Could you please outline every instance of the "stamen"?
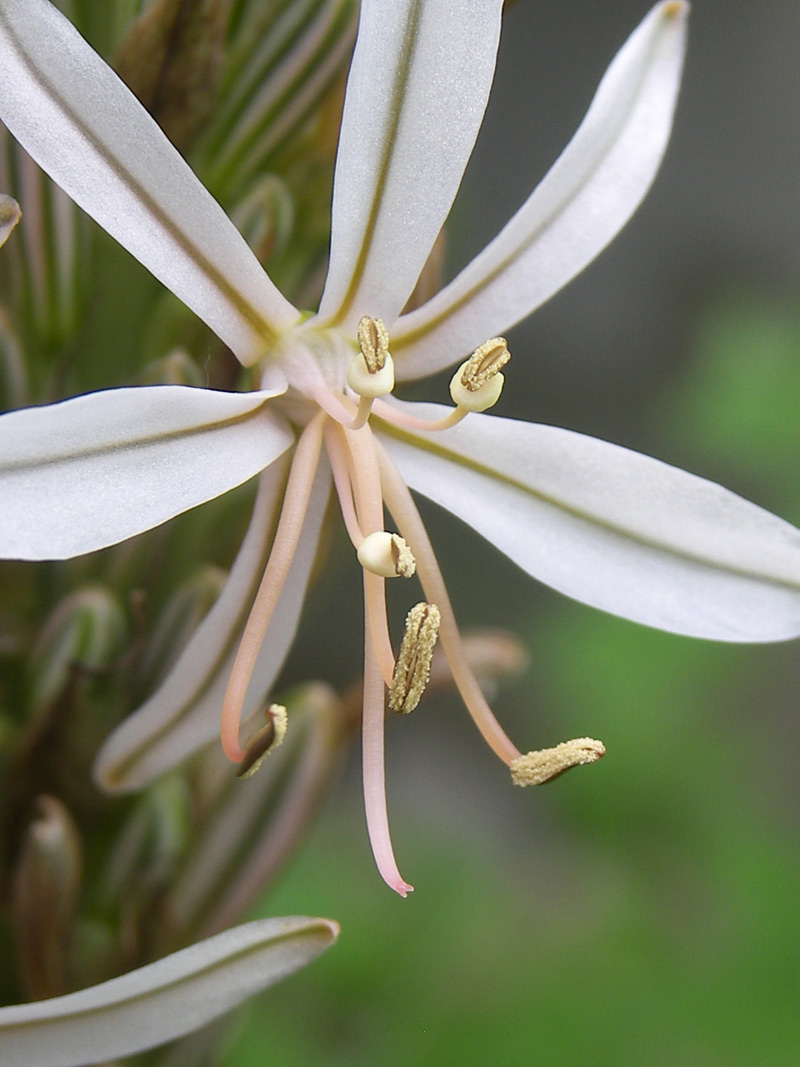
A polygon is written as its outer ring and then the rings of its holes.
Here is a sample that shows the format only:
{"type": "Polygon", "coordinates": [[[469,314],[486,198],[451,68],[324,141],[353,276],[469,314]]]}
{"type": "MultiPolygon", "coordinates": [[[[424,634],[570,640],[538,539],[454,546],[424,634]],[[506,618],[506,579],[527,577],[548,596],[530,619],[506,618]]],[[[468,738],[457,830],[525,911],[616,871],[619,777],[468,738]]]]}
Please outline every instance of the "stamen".
{"type": "Polygon", "coordinates": [[[347,385],[362,398],[371,399],[391,393],[395,385],[394,363],[389,351],[389,343],[388,334],[382,320],[363,316],[358,325],[357,332],[359,352],[353,356],[348,365],[346,373],[347,385]]]}
{"type": "Polygon", "coordinates": [[[325,425],[324,432],[326,451],[331,467],[342,516],[349,536],[355,549],[365,540],[356,512],[353,497],[353,487],[347,446],[337,426],[329,420],[325,425]]]}
{"type": "Polygon", "coordinates": [[[441,620],[440,612],[435,605],[423,602],[414,606],[407,615],[405,631],[397,659],[389,695],[389,707],[399,713],[409,713],[418,706],[429,679],[431,662],[441,620]]]}
{"type": "Polygon", "coordinates": [[[240,717],[252,673],[267,630],[286,578],[298,543],[320,457],[324,414],[319,412],[304,429],[297,443],[271,552],[238,648],[224,698],[220,721],[220,735],[222,747],[227,757],[234,763],[240,763],[246,756],[238,741],[240,717]]]}
{"type": "Polygon", "coordinates": [[[484,342],[459,368],[450,383],[450,395],[456,407],[438,420],[425,420],[378,399],[371,401],[372,408],[377,416],[392,425],[414,431],[433,432],[447,429],[457,424],[470,412],[482,412],[493,406],[500,397],[504,384],[504,376],[499,370],[511,359],[505,338],[497,337],[484,342]]]}
{"type": "Polygon", "coordinates": [[[358,561],[366,570],[385,578],[391,578],[399,576],[410,577],[416,572],[416,562],[405,540],[397,534],[384,531],[375,531],[363,540],[357,550],[358,561]]]}
{"type": "Polygon", "coordinates": [[[605,747],[602,742],[589,738],[578,738],[560,744],[552,748],[535,751],[520,756],[509,764],[513,784],[524,787],[543,784],[551,781],[573,767],[595,762],[605,754],[605,747]]]}
{"type": "Polygon", "coordinates": [[[415,555],[419,577],[428,600],[436,604],[441,614],[440,640],[458,690],[473,720],[486,741],[499,758],[508,765],[522,755],[502,729],[487,702],[464,653],[458,628],[444,581],[424,525],[409,490],[383,446],[376,440],[375,445],[377,452],[385,501],[396,523],[415,555]]]}
{"type": "Polygon", "coordinates": [[[505,338],[495,337],[484,342],[458,370],[451,380],[450,387],[451,397],[458,408],[478,412],[484,411],[496,403],[503,389],[504,377],[500,370],[509,361],[510,357],[505,338]]]}
{"type": "Polygon", "coordinates": [[[287,711],[284,705],[272,704],[265,711],[266,722],[264,726],[254,732],[246,744],[244,750],[245,754],[236,773],[237,778],[245,778],[252,776],[260,767],[267,755],[281,744],[285,736],[287,727],[287,711]]]}

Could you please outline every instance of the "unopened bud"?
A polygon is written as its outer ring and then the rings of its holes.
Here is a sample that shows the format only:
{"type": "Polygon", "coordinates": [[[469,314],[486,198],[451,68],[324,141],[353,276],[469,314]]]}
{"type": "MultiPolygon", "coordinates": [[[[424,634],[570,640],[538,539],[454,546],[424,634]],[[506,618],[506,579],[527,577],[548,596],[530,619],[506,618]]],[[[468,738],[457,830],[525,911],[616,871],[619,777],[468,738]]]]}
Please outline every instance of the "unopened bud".
{"type": "Polygon", "coordinates": [[[146,385],[155,384],[183,385],[193,387],[204,387],[206,383],[206,373],[184,348],[176,347],[160,358],[150,362],[144,366],[137,378],[137,383],[146,385]]]}
{"type": "Polygon", "coordinates": [[[439,610],[435,605],[422,602],[414,606],[408,613],[404,635],[401,643],[389,692],[389,707],[399,713],[409,713],[417,707],[429,680],[431,660],[438,635],[441,618],[439,610]]]}
{"type": "Polygon", "coordinates": [[[177,146],[185,149],[213,114],[224,55],[223,49],[229,6],[226,0],[153,0],[131,24],[119,48],[115,61],[116,70],[177,146]]]}
{"type": "Polygon", "coordinates": [[[68,949],[81,875],[81,850],[77,831],[67,809],[55,797],[43,796],[38,799],[38,813],[26,830],[13,888],[13,921],[21,967],[28,995],[35,1000],[54,996],[66,991],[68,949]]]}
{"type": "Polygon", "coordinates": [[[268,753],[279,747],[285,737],[287,726],[287,711],[284,705],[272,704],[266,710],[266,724],[254,733],[248,741],[245,748],[245,754],[237,769],[236,776],[240,778],[246,778],[252,776],[258,770],[268,753]]]}
{"type": "Polygon", "coordinates": [[[391,393],[395,384],[393,360],[389,351],[389,337],[385,326],[381,319],[363,316],[359,322],[357,330],[357,337],[359,352],[353,356],[348,365],[346,375],[347,383],[354,392],[363,397],[373,399],[391,393]]]}
{"type": "Polygon", "coordinates": [[[365,569],[382,577],[389,578],[400,576],[412,577],[416,569],[416,561],[408,545],[401,536],[384,531],[376,531],[366,537],[359,546],[357,552],[358,561],[365,569]]]}
{"type": "Polygon", "coordinates": [[[32,706],[37,710],[51,703],[71,681],[75,671],[96,672],[110,666],[121,651],[126,635],[127,627],[124,612],[109,591],[99,586],[90,586],[67,596],[54,610],[45,624],[32,655],[31,697],[32,706]]]}
{"type": "Polygon", "coordinates": [[[450,387],[451,397],[457,406],[468,411],[481,412],[493,406],[498,400],[504,386],[504,376],[499,371],[509,361],[510,356],[505,338],[495,337],[484,342],[458,370],[451,380],[450,387]]]}
{"type": "Polygon", "coordinates": [[[535,751],[520,756],[510,764],[511,777],[514,784],[520,786],[540,785],[552,780],[573,767],[595,762],[605,754],[605,747],[602,742],[589,738],[578,738],[560,744],[552,748],[535,751]]]}
{"type": "Polygon", "coordinates": [[[18,203],[11,197],[5,194],[0,194],[0,246],[3,245],[21,218],[21,211],[18,203]]]}

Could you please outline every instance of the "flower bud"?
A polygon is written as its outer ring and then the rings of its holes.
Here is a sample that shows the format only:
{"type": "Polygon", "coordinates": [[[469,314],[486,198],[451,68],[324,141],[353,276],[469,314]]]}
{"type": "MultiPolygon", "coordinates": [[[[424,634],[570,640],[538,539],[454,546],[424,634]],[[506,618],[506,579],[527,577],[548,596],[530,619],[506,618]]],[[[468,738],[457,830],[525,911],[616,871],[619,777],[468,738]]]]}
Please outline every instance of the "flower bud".
{"type": "Polygon", "coordinates": [[[11,197],[5,194],[0,194],[0,246],[3,245],[21,218],[21,211],[18,203],[11,197]]]}
{"type": "Polygon", "coordinates": [[[54,701],[70,682],[76,670],[96,671],[108,666],[121,651],[127,634],[127,626],[124,612],[110,592],[99,586],[90,586],[73,593],[60,602],[47,620],[32,655],[31,686],[31,707],[35,711],[45,707],[54,701]]]}
{"type": "Polygon", "coordinates": [[[81,876],[81,849],[77,830],[69,813],[61,802],[49,795],[38,798],[38,814],[26,829],[14,879],[12,899],[13,920],[21,971],[28,996],[32,999],[41,999],[58,995],[66,991],[69,946],[81,876]]]}
{"type": "Polygon", "coordinates": [[[223,47],[229,7],[227,0],[153,0],[131,25],[117,53],[115,65],[117,71],[177,147],[185,150],[213,113],[223,57],[223,47]]]}

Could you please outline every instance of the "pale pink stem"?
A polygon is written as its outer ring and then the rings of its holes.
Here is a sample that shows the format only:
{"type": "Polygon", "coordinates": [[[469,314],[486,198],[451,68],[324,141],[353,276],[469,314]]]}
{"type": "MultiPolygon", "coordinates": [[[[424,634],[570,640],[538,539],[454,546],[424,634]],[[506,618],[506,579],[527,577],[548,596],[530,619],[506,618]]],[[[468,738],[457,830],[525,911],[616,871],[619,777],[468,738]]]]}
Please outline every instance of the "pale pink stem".
{"type": "Polygon", "coordinates": [[[362,742],[362,768],[365,809],[368,834],[374,858],[379,871],[386,884],[404,898],[413,888],[400,875],[394,855],[390,836],[386,801],[384,755],[384,687],[379,668],[373,653],[369,626],[365,625],[365,655],[363,695],[362,742]]]}
{"type": "Polygon", "coordinates": [[[409,490],[390,457],[377,440],[375,446],[379,464],[384,499],[402,535],[416,558],[418,575],[427,599],[438,607],[441,615],[439,637],[456,685],[469,712],[485,740],[500,759],[509,764],[520,756],[520,752],[502,729],[484,696],[466,658],[455,618],[443,578],[426,530],[409,490]]]}
{"type": "Polygon", "coordinates": [[[245,755],[239,744],[239,728],[243,704],[255,663],[293,558],[301,532],[321,451],[324,414],[320,412],[304,429],[297,443],[285,492],[283,506],[268,561],[238,648],[224,698],[220,722],[220,737],[223,750],[230,760],[239,763],[245,755]]]}
{"type": "MultiPolygon", "coordinates": [[[[374,436],[369,427],[356,431],[342,429],[350,460],[350,471],[356,508],[361,528],[367,535],[384,528],[383,504],[374,436]]],[[[389,634],[385,595],[385,578],[364,570],[365,611],[375,656],[386,685],[390,685],[393,677],[395,661],[389,634]]]]}
{"type": "Polygon", "coordinates": [[[351,429],[355,430],[359,429],[365,425],[369,418],[373,402],[372,398],[362,396],[359,398],[357,411],[350,426],[351,429]]]}
{"type": "Polygon", "coordinates": [[[337,427],[330,421],[326,423],[324,432],[326,449],[333,475],[334,483],[343,519],[352,544],[357,550],[363,541],[365,536],[359,524],[353,499],[353,490],[349,465],[349,453],[337,427]]]}
{"type": "Polygon", "coordinates": [[[414,431],[433,432],[449,428],[457,424],[469,413],[467,409],[459,407],[455,407],[445,416],[437,420],[427,420],[398,409],[384,401],[377,399],[373,402],[373,413],[384,421],[388,422],[397,427],[414,431]]]}
{"type": "Polygon", "coordinates": [[[340,397],[333,393],[323,385],[317,383],[306,387],[309,398],[314,400],[318,406],[336,422],[344,426],[351,426],[356,414],[354,405],[344,397],[340,397]]]}

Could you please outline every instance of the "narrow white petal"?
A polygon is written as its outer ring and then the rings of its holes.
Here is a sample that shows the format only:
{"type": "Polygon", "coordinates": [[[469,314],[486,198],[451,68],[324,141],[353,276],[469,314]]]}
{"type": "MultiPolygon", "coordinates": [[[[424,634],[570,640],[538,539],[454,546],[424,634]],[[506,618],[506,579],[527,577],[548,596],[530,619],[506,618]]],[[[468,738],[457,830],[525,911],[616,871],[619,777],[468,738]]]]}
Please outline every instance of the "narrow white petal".
{"type": "MultiPolygon", "coordinates": [[[[94,769],[97,782],[108,792],[137,790],[218,735],[220,710],[242,630],[266,563],[285,484],[286,464],[280,464],[264,473],[249,530],[219,599],[199,627],[167,678],[155,693],[110,735],[100,752],[94,769]]],[[[248,689],[245,711],[251,711],[270,689],[294,638],[320,535],[322,521],[330,487],[330,471],[323,462],[313,487],[309,507],[298,546],[248,689]]]]}
{"type": "Polygon", "coordinates": [[[321,919],[292,917],[261,920],[241,925],[110,981],[62,997],[0,1009],[0,1061],[4,1067],[84,1067],[153,1047],[197,1029],[236,1006],[250,996],[305,966],[335,941],[339,931],[335,923],[321,919]]]}
{"type": "Polygon", "coordinates": [[[21,216],[20,208],[16,201],[11,197],[5,194],[0,194],[0,247],[4,244],[19,221],[21,216]]]}
{"type": "Polygon", "coordinates": [[[347,89],[334,186],[330,270],[320,309],[322,319],[354,325],[364,313],[391,323],[405,305],[452,204],[481,123],[491,85],[499,36],[502,0],[365,0],[347,89]]]}
{"type": "Polygon", "coordinates": [[[124,540],[239,485],[269,465],[293,443],[293,434],[283,418],[269,410],[270,392],[228,393],[178,386],[123,388],[90,394],[55,404],[12,412],[0,417],[0,558],[58,559],[86,553],[124,540]]]}
{"type": "Polygon", "coordinates": [[[49,0],[0,0],[0,118],[33,158],[72,198],[208,324],[246,365],[256,361],[278,334],[298,319],[297,311],[277,291],[237,230],[135,97],[49,0]]]}
{"type": "MultiPolygon", "coordinates": [[[[457,427],[427,436],[391,430],[384,441],[408,484],[461,518],[533,576],[573,598],[632,620],[680,634],[731,641],[772,641],[800,635],[800,530],[718,485],[638,453],[567,430],[472,413],[457,427]]],[[[431,405],[403,405],[420,416],[441,415],[446,409],[431,405]]]]}
{"type": "Polygon", "coordinates": [[[436,297],[395,324],[392,347],[398,379],[410,379],[434,372],[462,358],[489,337],[500,334],[536,309],[589,264],[625,225],[645,195],[656,174],[668,140],[680,79],[685,45],[688,5],[679,1],[658,4],[631,36],[606,72],[586,117],[566,149],[520,210],[490,244],[436,297]]]}

